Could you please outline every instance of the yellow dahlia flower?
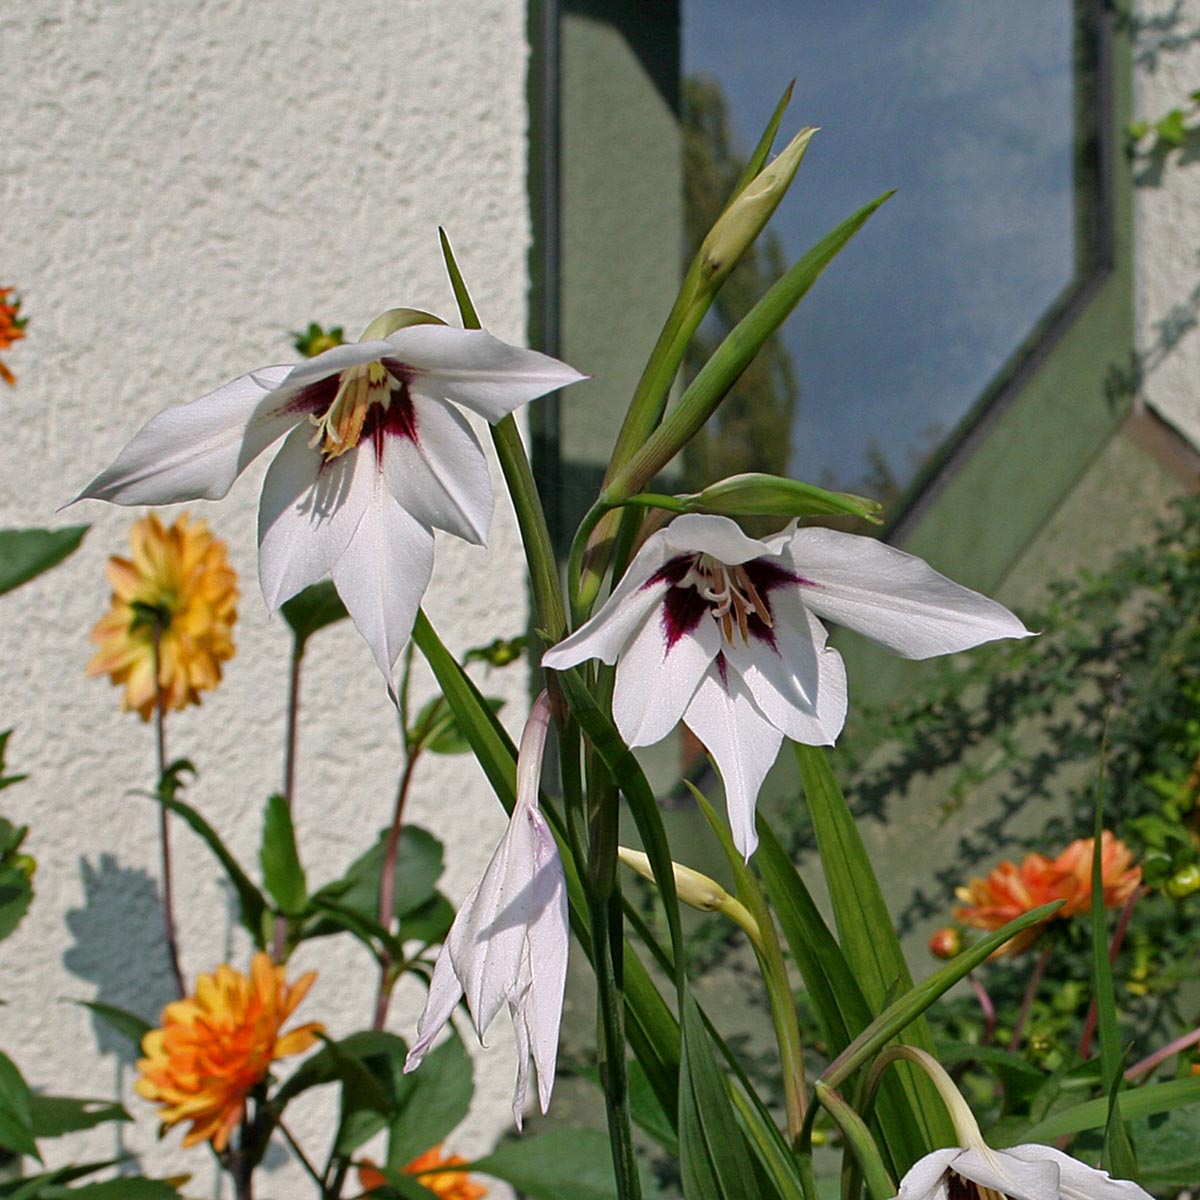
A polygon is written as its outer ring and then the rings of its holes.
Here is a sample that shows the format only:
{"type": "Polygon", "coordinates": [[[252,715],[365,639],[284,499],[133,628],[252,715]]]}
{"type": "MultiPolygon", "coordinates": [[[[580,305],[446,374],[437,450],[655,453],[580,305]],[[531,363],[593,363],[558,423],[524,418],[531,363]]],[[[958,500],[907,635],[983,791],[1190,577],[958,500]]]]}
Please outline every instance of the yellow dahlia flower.
{"type": "Polygon", "coordinates": [[[156,632],[159,637],[159,677],[166,709],[182,709],[191,703],[200,704],[200,691],[217,687],[222,675],[221,663],[234,655],[232,629],[236,620],[237,576],[228,563],[224,542],[212,536],[205,519],[192,520],[185,513],[166,529],[154,514],[136,521],[131,530],[132,559],[110,557],[106,572],[113,589],[112,608],[95,626],[90,637],[99,648],[86,670],[90,676],[109,674],[114,685],[126,687],[121,708],[136,711],[148,721],[157,702],[154,669],[156,632]]]}
{"type": "Polygon", "coordinates": [[[161,1104],[160,1118],[165,1127],[187,1119],[193,1124],[183,1141],[184,1148],[209,1140],[220,1153],[243,1118],[247,1094],[267,1077],[272,1061],[310,1049],[324,1026],[311,1022],[280,1036],[280,1028],[305,996],[317,973],[310,971],[288,986],[284,966],[274,966],[266,953],[254,955],[249,978],[224,964],[212,975],[200,975],[194,995],[167,1005],[162,1015],[162,1027],[145,1034],[136,1089],[142,1097],[161,1104]]]}

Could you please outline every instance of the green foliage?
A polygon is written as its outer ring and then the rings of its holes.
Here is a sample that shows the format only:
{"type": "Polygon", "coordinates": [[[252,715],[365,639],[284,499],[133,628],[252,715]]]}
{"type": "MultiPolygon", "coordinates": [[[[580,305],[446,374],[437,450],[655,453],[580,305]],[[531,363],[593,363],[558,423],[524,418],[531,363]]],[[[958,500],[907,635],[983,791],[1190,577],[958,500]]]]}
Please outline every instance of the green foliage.
{"type": "Polygon", "coordinates": [[[690,993],[685,993],[682,1008],[683,1054],[680,1072],[679,1144],[684,1191],[689,1200],[750,1200],[772,1194],[758,1189],[745,1141],[726,1090],[725,1080],[718,1068],[706,1028],[690,993]]]}
{"type": "Polygon", "coordinates": [[[290,810],[286,798],[276,793],[268,799],[264,816],[262,845],[260,857],[264,886],[283,914],[293,916],[303,912],[307,902],[307,889],[305,873],[299,857],[290,810]]]}
{"type": "Polygon", "coordinates": [[[348,614],[332,582],[325,580],[307,587],[282,604],[280,612],[293,632],[296,643],[296,654],[302,653],[308,639],[320,630],[347,618],[348,614]]]}
{"type": "MultiPolygon", "coordinates": [[[[36,864],[31,856],[20,851],[28,831],[28,826],[17,827],[4,818],[0,818],[0,942],[8,937],[16,928],[28,910],[33,898],[32,880],[36,864]]],[[[6,732],[0,735],[0,776],[2,776],[4,744],[8,736],[6,732]]],[[[14,776],[6,781],[0,777],[0,785],[18,781],[24,776],[14,776]]]]}
{"type": "Polygon", "coordinates": [[[55,566],[76,550],[90,527],[83,524],[58,530],[38,529],[0,529],[0,596],[29,581],[55,566]]]}
{"type": "MultiPolygon", "coordinates": [[[[436,884],[443,872],[443,847],[440,841],[424,830],[410,825],[401,830],[394,871],[394,916],[401,921],[401,937],[407,937],[406,917],[428,918],[430,906],[437,898],[436,884]]],[[[305,930],[304,937],[317,937],[332,932],[327,907],[331,901],[339,912],[353,914],[372,924],[377,923],[379,914],[380,879],[385,859],[387,833],[384,829],[371,848],[353,862],[342,877],[324,885],[313,895],[314,923],[305,930]]]]}
{"type": "Polygon", "coordinates": [[[8,1056],[0,1052],[0,1148],[18,1154],[26,1155],[42,1161],[34,1139],[32,1100],[30,1090],[19,1070],[8,1056]]]}

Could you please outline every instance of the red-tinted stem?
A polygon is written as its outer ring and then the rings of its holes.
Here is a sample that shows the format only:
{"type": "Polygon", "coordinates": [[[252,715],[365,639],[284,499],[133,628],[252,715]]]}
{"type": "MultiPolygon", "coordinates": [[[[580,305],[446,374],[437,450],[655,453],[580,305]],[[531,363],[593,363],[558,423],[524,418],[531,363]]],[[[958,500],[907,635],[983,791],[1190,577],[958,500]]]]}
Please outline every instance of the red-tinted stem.
{"type": "Polygon", "coordinates": [[[981,1045],[990,1046],[994,1038],[996,1023],[996,1014],[994,1005],[988,993],[975,974],[972,972],[968,974],[968,979],[983,1012],[985,1021],[985,1030],[981,1045]]]}
{"type": "Polygon", "coordinates": [[[1053,942],[1047,944],[1038,957],[1030,975],[1008,1049],[1010,1053],[1015,1053],[1019,1048],[1023,1032],[1053,947],[1053,942]]]}
{"type": "MultiPolygon", "coordinates": [[[[419,747],[409,753],[398,787],[393,818],[387,837],[381,875],[378,917],[379,925],[390,933],[393,925],[395,897],[395,871],[404,812],[413,777],[415,765],[420,753],[419,747]]],[[[394,979],[392,975],[393,960],[387,947],[382,947],[380,983],[377,995],[373,1026],[377,1030],[382,1029],[386,1020],[394,979]]]]}
{"type": "MultiPolygon", "coordinates": [[[[174,895],[172,861],[170,847],[169,810],[159,801],[159,822],[165,939],[167,944],[169,962],[178,996],[186,996],[186,988],[179,960],[177,929],[174,916],[174,895]]],[[[156,624],[153,635],[153,661],[155,676],[155,716],[156,758],[159,787],[164,785],[167,761],[165,726],[166,698],[161,679],[160,654],[161,628],[156,624]]]]}
{"type": "Polygon", "coordinates": [[[1163,1062],[1174,1055],[1200,1042],[1200,1028],[1197,1028],[1167,1044],[1132,1066],[1125,1073],[1125,1078],[1131,1082],[1135,1082],[1139,1076],[1147,1075],[1163,1062]]]}

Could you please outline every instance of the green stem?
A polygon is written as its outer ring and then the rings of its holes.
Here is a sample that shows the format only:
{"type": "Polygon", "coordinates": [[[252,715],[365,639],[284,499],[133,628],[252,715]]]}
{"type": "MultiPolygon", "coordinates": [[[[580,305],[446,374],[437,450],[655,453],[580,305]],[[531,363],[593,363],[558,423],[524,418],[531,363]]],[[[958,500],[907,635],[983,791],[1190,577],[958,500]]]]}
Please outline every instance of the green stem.
{"type": "Polygon", "coordinates": [[[606,1104],[606,1112],[619,1200],[640,1200],[641,1189],[633,1143],[625,1052],[624,1018],[619,956],[623,951],[623,941],[620,930],[621,902],[619,891],[614,890],[606,900],[589,894],[588,900],[594,969],[596,974],[599,1035],[599,1071],[606,1104]]]}
{"type": "MultiPolygon", "coordinates": [[[[285,752],[282,794],[290,814],[293,806],[298,739],[299,698],[302,660],[304,651],[304,641],[297,636],[293,641],[289,674],[285,739],[285,752]]],[[[288,930],[288,918],[280,914],[274,921],[272,948],[272,960],[277,963],[283,962],[287,952],[288,930]]]]}
{"type": "Polygon", "coordinates": [[[516,515],[528,565],[534,605],[536,627],[551,644],[560,640],[568,630],[559,582],[557,562],[547,522],[527,455],[514,419],[510,415],[492,427],[492,437],[516,515]]]}
{"type": "MultiPolygon", "coordinates": [[[[815,1089],[816,1098],[835,1120],[849,1144],[873,1200],[893,1200],[896,1194],[895,1186],[884,1165],[879,1150],[864,1121],[838,1092],[818,1082],[815,1089]]],[[[858,1187],[851,1187],[850,1194],[856,1194],[858,1187]]]]}

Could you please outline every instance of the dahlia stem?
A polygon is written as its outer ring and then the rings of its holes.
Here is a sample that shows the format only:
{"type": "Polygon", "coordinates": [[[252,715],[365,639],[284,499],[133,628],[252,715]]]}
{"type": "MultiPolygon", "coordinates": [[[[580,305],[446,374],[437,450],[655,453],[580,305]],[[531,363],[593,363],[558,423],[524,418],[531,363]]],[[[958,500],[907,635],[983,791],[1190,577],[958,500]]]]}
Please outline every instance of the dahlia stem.
{"type": "Polygon", "coordinates": [[[1174,1055],[1200,1042],[1200,1028],[1197,1028],[1165,1045],[1131,1067],[1125,1073],[1125,1080],[1136,1084],[1139,1076],[1147,1075],[1163,1062],[1174,1055]]]}
{"type": "MultiPolygon", "coordinates": [[[[288,689],[283,780],[282,794],[289,813],[292,812],[297,754],[300,684],[304,643],[298,636],[293,641],[288,689]]],[[[276,917],[273,930],[272,949],[272,960],[278,964],[284,960],[288,929],[288,919],[281,915],[276,917]]]]}
{"type": "MultiPolygon", "coordinates": [[[[394,917],[395,889],[395,873],[403,816],[413,777],[415,765],[421,752],[418,746],[409,755],[398,787],[393,818],[388,833],[381,874],[378,917],[380,926],[390,933],[394,917]]],[[[373,1026],[374,1030],[381,1030],[385,1023],[395,978],[391,953],[385,945],[382,949],[380,981],[376,1002],[373,1026]]]]}
{"type": "Polygon", "coordinates": [[[323,1188],[323,1179],[303,1150],[295,1137],[280,1118],[276,1115],[275,1124],[287,1142],[300,1163],[310,1177],[319,1188],[323,1188]]]}
{"type": "Polygon", "coordinates": [[[166,696],[162,686],[160,660],[161,624],[156,621],[153,630],[153,662],[155,678],[155,732],[158,785],[160,793],[159,824],[163,890],[164,927],[169,961],[178,996],[184,997],[187,991],[179,960],[177,931],[174,915],[174,895],[168,809],[161,801],[161,794],[166,782],[166,767],[167,763],[165,726],[166,696]]]}
{"type": "Polygon", "coordinates": [[[990,1046],[994,1038],[996,1023],[996,1016],[995,1007],[987,990],[977,977],[974,972],[970,972],[967,977],[982,1010],[985,1021],[985,1030],[981,1045],[990,1046]]]}
{"type": "Polygon", "coordinates": [[[1040,953],[1029,978],[1008,1048],[1010,1053],[1015,1053],[1019,1048],[1026,1023],[1027,1023],[1037,991],[1043,977],[1053,946],[1050,942],[1040,953]]]}
{"type": "MultiPolygon", "coordinates": [[[[1109,954],[1110,965],[1114,965],[1137,902],[1147,889],[1135,888],[1122,908],[1110,943],[1109,954]]],[[[1079,1045],[1080,1057],[1086,1059],[1090,1057],[1091,1043],[1094,1036],[1098,1017],[1097,999],[1093,996],[1090,1003],[1079,1045]]]]}

